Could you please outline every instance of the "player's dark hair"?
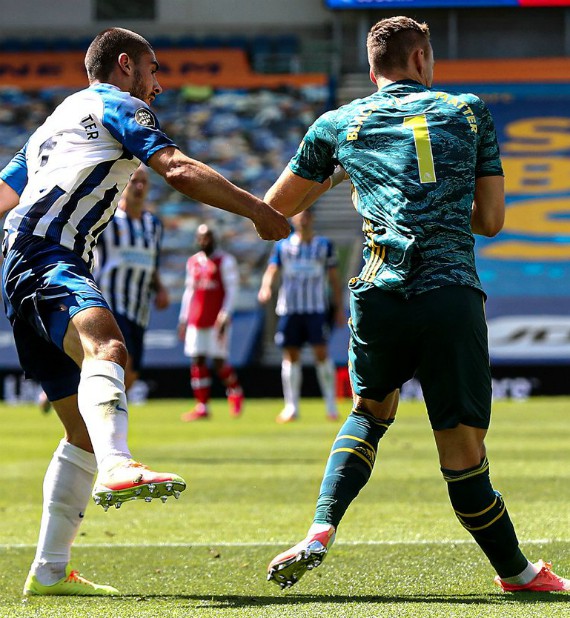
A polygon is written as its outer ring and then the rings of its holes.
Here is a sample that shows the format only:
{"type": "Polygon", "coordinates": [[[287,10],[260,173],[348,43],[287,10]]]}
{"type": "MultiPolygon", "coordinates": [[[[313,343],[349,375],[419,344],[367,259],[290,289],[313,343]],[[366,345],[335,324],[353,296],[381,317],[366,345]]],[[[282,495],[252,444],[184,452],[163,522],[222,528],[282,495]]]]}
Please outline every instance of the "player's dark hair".
{"type": "Polygon", "coordinates": [[[430,38],[429,27],[424,23],[420,23],[408,17],[401,16],[380,20],[371,29],[367,38],[367,47],[370,64],[374,75],[381,75],[393,70],[406,68],[410,55],[415,48],[420,46],[427,51],[430,38]]]}
{"type": "Polygon", "coordinates": [[[136,63],[145,52],[153,51],[150,43],[143,37],[136,33],[126,29],[114,27],[104,30],[97,35],[88,48],[85,58],[85,65],[90,83],[95,80],[104,81],[108,79],[120,54],[125,53],[136,63]]]}

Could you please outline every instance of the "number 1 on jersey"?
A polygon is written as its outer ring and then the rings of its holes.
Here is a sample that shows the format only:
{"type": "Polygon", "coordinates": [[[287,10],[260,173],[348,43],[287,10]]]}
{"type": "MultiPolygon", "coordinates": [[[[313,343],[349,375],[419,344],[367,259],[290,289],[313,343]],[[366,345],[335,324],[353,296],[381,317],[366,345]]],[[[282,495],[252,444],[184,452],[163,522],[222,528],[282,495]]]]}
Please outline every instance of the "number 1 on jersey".
{"type": "Polygon", "coordinates": [[[419,115],[405,118],[403,123],[404,127],[412,129],[418,162],[419,176],[421,183],[427,183],[436,182],[436,177],[432,150],[426,115],[419,115]]]}

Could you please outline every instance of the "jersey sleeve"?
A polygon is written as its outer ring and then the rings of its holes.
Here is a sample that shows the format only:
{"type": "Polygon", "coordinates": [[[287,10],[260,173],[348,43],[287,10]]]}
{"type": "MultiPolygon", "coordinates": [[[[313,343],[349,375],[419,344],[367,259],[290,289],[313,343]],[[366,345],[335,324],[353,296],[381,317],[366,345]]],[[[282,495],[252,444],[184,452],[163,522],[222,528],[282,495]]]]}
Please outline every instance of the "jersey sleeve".
{"type": "Polygon", "coordinates": [[[322,182],[333,173],[336,163],[335,157],[338,149],[338,143],[337,134],[334,123],[334,112],[327,112],[317,119],[308,130],[296,153],[289,163],[289,168],[293,173],[306,179],[318,182],[322,182]]]}
{"type": "Polygon", "coordinates": [[[153,215],[154,223],[156,227],[156,249],[154,263],[154,268],[155,272],[159,270],[160,266],[160,262],[162,245],[164,233],[164,228],[161,220],[157,217],[153,215]]]}
{"type": "Polygon", "coordinates": [[[27,143],[21,150],[17,152],[11,160],[3,169],[0,173],[0,179],[2,180],[19,195],[21,195],[28,181],[26,155],[25,157],[27,143]]]}
{"type": "Polygon", "coordinates": [[[277,241],[279,242],[274,243],[268,262],[269,264],[273,264],[277,266],[277,267],[281,267],[282,263],[281,258],[281,253],[282,241],[277,241]]]}
{"type": "Polygon", "coordinates": [[[328,239],[326,239],[327,248],[326,259],[326,268],[329,269],[334,268],[338,266],[338,257],[333,243],[328,239]]]}
{"type": "Polygon", "coordinates": [[[504,175],[500,157],[500,152],[494,122],[491,114],[484,102],[479,99],[478,138],[476,169],[475,173],[476,177],[504,175]]]}
{"type": "Polygon", "coordinates": [[[185,324],[188,319],[189,310],[194,292],[194,282],[191,273],[191,262],[192,258],[188,258],[186,265],[185,288],[183,293],[179,315],[179,324],[185,324]]]}
{"type": "Polygon", "coordinates": [[[221,264],[221,276],[224,288],[224,296],[223,305],[221,310],[229,314],[232,314],[235,306],[239,289],[239,268],[236,258],[230,254],[224,254],[221,264]]]}
{"type": "Polygon", "coordinates": [[[95,281],[99,284],[102,273],[107,263],[109,251],[109,237],[111,233],[112,224],[105,228],[98,238],[94,253],[94,264],[92,273],[95,281]]]}
{"type": "Polygon", "coordinates": [[[151,109],[142,101],[120,90],[100,91],[104,104],[102,123],[115,139],[120,143],[132,154],[146,164],[151,156],[156,152],[164,148],[177,145],[161,131],[158,120],[151,109]]]}

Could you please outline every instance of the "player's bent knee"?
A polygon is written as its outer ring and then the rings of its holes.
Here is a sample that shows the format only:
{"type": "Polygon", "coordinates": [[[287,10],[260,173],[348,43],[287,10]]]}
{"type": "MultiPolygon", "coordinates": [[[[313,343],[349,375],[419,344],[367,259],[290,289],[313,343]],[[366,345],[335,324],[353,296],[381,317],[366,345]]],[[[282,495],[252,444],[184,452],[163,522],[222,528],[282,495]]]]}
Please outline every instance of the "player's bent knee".
{"type": "Polygon", "coordinates": [[[92,354],[90,355],[86,354],[86,358],[90,356],[93,360],[105,360],[113,362],[125,367],[128,359],[128,354],[126,346],[124,342],[116,339],[111,339],[103,343],[100,343],[93,347],[92,354]]]}
{"type": "Polygon", "coordinates": [[[399,390],[395,390],[387,395],[382,401],[378,401],[357,396],[354,397],[354,410],[369,414],[379,420],[389,420],[394,418],[396,414],[399,400],[399,390]]]}

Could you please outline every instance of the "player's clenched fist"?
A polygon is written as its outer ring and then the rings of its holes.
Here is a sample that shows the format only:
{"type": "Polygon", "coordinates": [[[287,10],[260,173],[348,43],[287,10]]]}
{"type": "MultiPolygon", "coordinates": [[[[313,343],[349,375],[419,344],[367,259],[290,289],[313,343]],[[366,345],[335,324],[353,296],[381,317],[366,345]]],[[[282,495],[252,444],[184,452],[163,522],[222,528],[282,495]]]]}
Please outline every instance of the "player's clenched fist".
{"type": "Polygon", "coordinates": [[[288,237],[291,232],[290,225],[285,217],[267,204],[262,202],[252,219],[258,234],[263,240],[277,240],[288,237]]]}

